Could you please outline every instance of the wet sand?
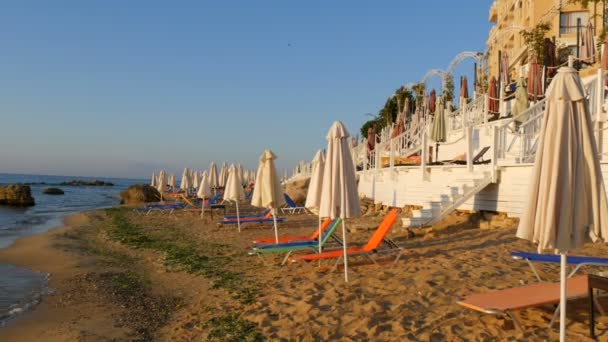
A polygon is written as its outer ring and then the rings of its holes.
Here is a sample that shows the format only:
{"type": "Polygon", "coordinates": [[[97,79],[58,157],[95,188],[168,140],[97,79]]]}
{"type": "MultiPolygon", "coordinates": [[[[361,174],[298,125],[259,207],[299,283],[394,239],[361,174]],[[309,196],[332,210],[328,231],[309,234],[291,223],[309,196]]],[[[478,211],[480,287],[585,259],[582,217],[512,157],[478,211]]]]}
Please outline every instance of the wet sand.
{"type": "MultiPolygon", "coordinates": [[[[71,216],[63,228],[20,240],[13,246],[0,252],[0,261],[51,274],[50,285],[55,291],[31,312],[19,317],[0,330],[0,341],[20,341],[199,340],[368,340],[383,341],[406,340],[419,341],[556,340],[557,326],[549,332],[547,325],[553,312],[553,306],[523,310],[517,313],[524,330],[519,332],[508,317],[485,315],[458,307],[456,300],[468,294],[506,288],[536,281],[526,262],[511,260],[508,252],[516,250],[533,251],[534,247],[528,242],[516,239],[514,228],[479,229],[479,224],[466,215],[454,215],[431,230],[406,231],[396,225],[390,236],[406,251],[397,263],[387,260],[374,264],[363,258],[351,259],[350,282],[344,283],[342,269],[331,273],[331,267],[314,263],[300,263],[278,266],[282,256],[255,257],[246,254],[254,237],[273,236],[270,226],[250,225],[239,234],[234,226],[217,227],[214,220],[201,221],[196,212],[171,215],[156,214],[140,216],[127,209],[115,209],[71,216]]],[[[572,341],[588,341],[588,315],[586,298],[569,305],[568,335],[572,341]]],[[[348,235],[349,245],[364,244],[382,217],[374,215],[348,221],[353,231],[348,235]]],[[[317,221],[314,215],[293,215],[280,225],[281,235],[310,234],[317,221]]],[[[607,255],[608,245],[597,244],[587,246],[576,254],[589,255],[607,255]]],[[[558,281],[558,265],[539,265],[541,277],[558,281]]],[[[597,317],[599,338],[608,340],[608,317],[597,317]]],[[[599,269],[587,268],[582,272],[593,272],[599,269]]]]}

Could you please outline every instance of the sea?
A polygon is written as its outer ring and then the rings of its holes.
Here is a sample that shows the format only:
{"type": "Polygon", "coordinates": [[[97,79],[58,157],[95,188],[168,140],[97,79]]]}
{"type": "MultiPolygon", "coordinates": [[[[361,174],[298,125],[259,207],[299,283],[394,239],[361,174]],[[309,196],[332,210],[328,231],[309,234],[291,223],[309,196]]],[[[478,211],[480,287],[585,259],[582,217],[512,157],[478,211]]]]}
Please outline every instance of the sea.
{"type": "MultiPolygon", "coordinates": [[[[63,226],[63,218],[68,215],[83,211],[106,208],[118,205],[120,201],[119,192],[134,184],[148,183],[150,180],[138,179],[96,178],[89,177],[55,176],[15,174],[0,174],[0,185],[15,184],[23,184],[30,185],[36,205],[31,207],[23,208],[0,206],[0,249],[8,247],[20,238],[45,232],[52,228],[63,226]],[[99,180],[113,183],[113,186],[62,186],[58,184],[71,180],[81,180],[86,181],[99,180]],[[65,195],[46,195],[41,192],[48,187],[58,187],[64,191],[65,195]]],[[[48,287],[48,281],[49,275],[10,265],[0,263],[0,327],[4,326],[12,319],[37,305],[45,294],[51,293],[52,289],[48,287]]]]}

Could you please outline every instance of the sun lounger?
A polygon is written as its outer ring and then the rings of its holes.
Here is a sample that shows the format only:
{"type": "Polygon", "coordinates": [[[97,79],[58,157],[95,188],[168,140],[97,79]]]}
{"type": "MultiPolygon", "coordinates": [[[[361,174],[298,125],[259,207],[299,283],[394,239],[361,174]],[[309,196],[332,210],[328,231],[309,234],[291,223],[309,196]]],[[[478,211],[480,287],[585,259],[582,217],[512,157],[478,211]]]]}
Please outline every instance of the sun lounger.
{"type": "Polygon", "coordinates": [[[290,214],[301,213],[306,212],[306,208],[301,206],[298,206],[288,194],[284,193],[284,198],[286,202],[286,206],[280,209],[284,214],[286,213],[290,214]]]}
{"type": "MultiPolygon", "coordinates": [[[[352,247],[347,249],[347,256],[365,256],[373,262],[376,263],[376,262],[372,255],[377,254],[388,254],[395,253],[396,255],[394,262],[398,261],[403,252],[403,249],[391,240],[385,237],[395,222],[397,218],[398,209],[392,209],[386,216],[364,247],[352,247]]],[[[319,254],[312,254],[293,256],[290,259],[291,262],[304,261],[310,261],[326,259],[337,259],[333,269],[337,267],[343,256],[343,250],[339,249],[333,250],[325,251],[319,254]]]]}
{"type": "MultiPolygon", "coordinates": [[[[508,315],[513,321],[516,327],[521,330],[521,325],[515,316],[513,312],[519,310],[534,307],[559,303],[560,299],[560,283],[541,282],[523,286],[479,294],[470,295],[463,299],[457,301],[458,304],[469,309],[488,314],[499,315],[508,315]]],[[[568,300],[586,297],[588,294],[588,276],[582,275],[567,279],[567,291],[566,295],[568,300]]],[[[550,328],[558,313],[557,308],[549,325],[550,328]]]]}
{"type": "Polygon", "coordinates": [[[148,205],[144,207],[139,208],[135,208],[134,211],[141,215],[148,215],[153,212],[157,211],[162,212],[173,212],[174,210],[181,209],[185,208],[188,205],[185,203],[175,203],[171,204],[164,204],[148,205]]]}
{"type": "MultiPolygon", "coordinates": [[[[259,223],[261,224],[275,221],[272,217],[272,211],[268,211],[265,216],[261,217],[252,217],[246,218],[248,217],[237,219],[235,218],[225,219],[216,223],[219,225],[234,225],[239,224],[255,223],[259,223]]],[[[277,217],[276,220],[278,222],[283,222],[285,218],[277,217]]]]}
{"type": "MultiPolygon", "coordinates": [[[[464,154],[460,156],[453,158],[455,159],[428,163],[428,165],[432,166],[452,164],[459,165],[466,165],[466,158],[464,158],[464,154]]],[[[490,148],[490,145],[483,148],[473,157],[472,162],[475,165],[483,164],[487,164],[491,162],[491,160],[485,160],[483,157],[490,148]]]]}
{"type": "MultiPolygon", "coordinates": [[[[237,216],[242,219],[245,218],[260,218],[264,217],[269,218],[271,215],[271,211],[272,210],[268,209],[263,212],[259,214],[245,215],[243,215],[237,216]],[[270,212],[270,216],[269,214],[270,212]]],[[[227,215],[223,217],[226,219],[235,219],[238,217],[235,215],[227,215]]]]}
{"type": "MultiPolygon", "coordinates": [[[[313,234],[309,235],[291,236],[287,236],[279,237],[279,242],[281,243],[299,241],[309,241],[316,240],[319,234],[319,229],[315,227],[313,234]]],[[[265,237],[263,238],[258,238],[253,241],[254,244],[259,244],[266,243],[270,244],[276,241],[276,237],[265,237]]],[[[322,222],[321,227],[321,232],[324,232],[329,226],[332,221],[331,219],[327,219],[322,222]]]]}
{"type": "MultiPolygon", "coordinates": [[[[551,254],[542,254],[523,252],[512,252],[510,254],[513,259],[520,260],[524,260],[528,263],[539,282],[543,281],[539,275],[533,263],[534,262],[552,263],[559,264],[560,262],[560,256],[551,254]]],[[[575,267],[569,274],[568,279],[574,275],[584,266],[608,266],[608,258],[580,256],[567,256],[567,264],[575,267]]]]}
{"type": "MultiPolygon", "coordinates": [[[[319,247],[319,241],[315,240],[308,241],[300,241],[283,243],[262,245],[253,248],[249,254],[260,256],[266,254],[287,253],[287,254],[281,263],[283,265],[294,251],[309,250],[318,251],[319,247]]],[[[330,238],[334,238],[339,244],[343,242],[333,235],[335,231],[341,222],[340,218],[333,220],[329,227],[323,234],[321,240],[321,246],[324,246],[330,238]]]]}

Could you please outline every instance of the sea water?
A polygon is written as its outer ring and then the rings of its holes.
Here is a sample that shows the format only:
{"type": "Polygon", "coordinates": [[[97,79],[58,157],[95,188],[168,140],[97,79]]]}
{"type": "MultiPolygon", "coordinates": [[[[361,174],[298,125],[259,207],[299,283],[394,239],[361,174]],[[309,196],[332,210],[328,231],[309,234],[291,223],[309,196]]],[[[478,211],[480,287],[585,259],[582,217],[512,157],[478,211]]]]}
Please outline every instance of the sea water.
{"type": "MultiPolygon", "coordinates": [[[[62,226],[64,217],[68,215],[83,211],[110,207],[120,204],[119,192],[125,189],[132,184],[147,183],[147,180],[77,177],[51,176],[8,174],[0,174],[0,185],[21,183],[30,185],[36,205],[31,207],[23,208],[0,206],[0,249],[8,247],[20,238],[44,232],[52,228],[62,226]],[[113,183],[115,186],[62,186],[57,184],[74,179],[88,181],[96,179],[113,183]],[[45,195],[41,191],[48,187],[58,187],[64,191],[65,195],[45,195]]],[[[52,290],[47,287],[48,275],[9,265],[0,263],[0,328],[11,318],[23,312],[37,304],[44,294],[52,290]]]]}

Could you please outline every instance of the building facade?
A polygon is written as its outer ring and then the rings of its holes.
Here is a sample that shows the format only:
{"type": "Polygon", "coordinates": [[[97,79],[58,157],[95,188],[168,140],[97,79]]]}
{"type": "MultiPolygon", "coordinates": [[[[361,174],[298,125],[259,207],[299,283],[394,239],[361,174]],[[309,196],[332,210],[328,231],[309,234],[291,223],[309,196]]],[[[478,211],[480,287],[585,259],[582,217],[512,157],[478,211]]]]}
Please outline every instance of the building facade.
{"type": "Polygon", "coordinates": [[[528,58],[528,49],[520,31],[531,29],[542,23],[547,23],[551,26],[545,37],[554,40],[558,51],[567,49],[576,56],[577,26],[579,19],[581,28],[586,28],[590,21],[594,24],[596,41],[605,27],[606,11],[604,1],[590,2],[586,9],[580,2],[576,3],[568,0],[495,0],[490,7],[489,16],[489,21],[495,24],[491,29],[486,43],[487,47],[488,69],[490,77],[494,76],[498,78],[499,74],[500,56],[507,54],[508,60],[510,77],[525,75],[528,58]]]}

